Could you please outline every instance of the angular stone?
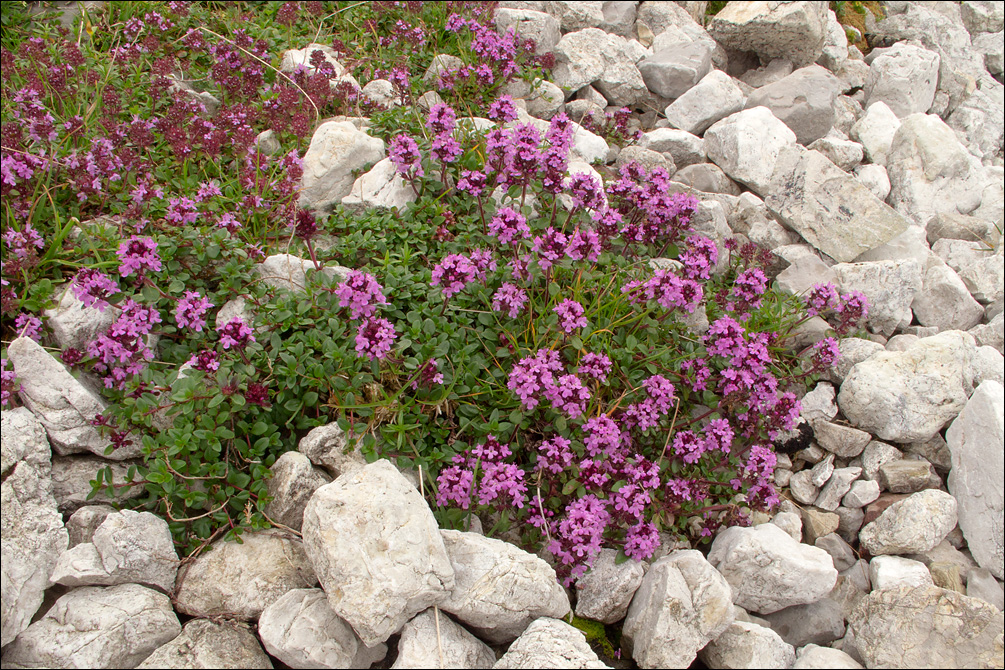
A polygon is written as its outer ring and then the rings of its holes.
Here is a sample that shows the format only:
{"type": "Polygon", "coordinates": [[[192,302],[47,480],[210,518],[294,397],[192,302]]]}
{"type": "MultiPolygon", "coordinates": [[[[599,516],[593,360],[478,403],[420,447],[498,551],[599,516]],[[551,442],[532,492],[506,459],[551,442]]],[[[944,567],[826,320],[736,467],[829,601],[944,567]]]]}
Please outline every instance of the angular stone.
{"type": "MultiPolygon", "coordinates": [[[[257,265],[255,269],[261,280],[268,286],[297,293],[304,293],[308,282],[308,273],[316,273],[316,267],[311,259],[306,259],[290,254],[281,253],[269,256],[261,263],[257,265]]],[[[321,272],[333,279],[345,280],[350,270],[340,266],[322,266],[321,272]]]]}
{"type": "Polygon", "coordinates": [[[628,560],[618,565],[615,561],[617,553],[614,549],[604,548],[595,559],[589,571],[576,581],[577,602],[576,616],[594,620],[613,625],[625,617],[633,596],[641,584],[645,572],[642,564],[633,560],[628,560]]]}
{"type": "Polygon", "coordinates": [[[231,622],[218,622],[197,618],[186,623],[177,637],[158,648],[136,667],[141,669],[172,668],[182,669],[193,668],[242,668],[253,669],[274,667],[253,633],[245,628],[231,622]]]}
{"type": "Polygon", "coordinates": [[[850,137],[863,145],[866,157],[874,164],[885,166],[887,162],[887,158],[895,135],[900,126],[900,120],[894,112],[882,101],[877,101],[868,106],[865,113],[851,128],[850,137]]]}
{"type": "Polygon", "coordinates": [[[569,597],[559,584],[553,568],[540,558],[504,541],[485,537],[476,533],[447,530],[440,530],[444,545],[455,574],[455,583],[447,598],[440,603],[440,608],[454,615],[482,638],[495,644],[505,643],[516,639],[534,619],[541,617],[562,618],[570,611],[569,597]]]}
{"type": "Polygon", "coordinates": [[[861,508],[876,500],[880,494],[880,484],[876,481],[860,480],[852,483],[851,488],[842,500],[842,506],[850,508],[861,508]]]}
{"type": "Polygon", "coordinates": [[[795,660],[795,651],[792,645],[787,643],[772,629],[753,623],[734,621],[720,636],[708,644],[699,654],[699,658],[709,668],[789,668],[795,660]]]}
{"type": "Polygon", "coordinates": [[[780,512],[771,519],[771,523],[783,529],[791,537],[798,542],[802,540],[802,522],[801,517],[798,513],[792,512],[780,512]]]}
{"type": "Polygon", "coordinates": [[[511,26],[523,39],[532,39],[535,43],[535,54],[539,55],[552,52],[561,38],[561,25],[558,19],[545,12],[526,9],[510,9],[499,6],[494,13],[494,18],[498,32],[504,34],[511,26]]]}
{"type": "Polygon", "coordinates": [[[639,147],[666,154],[670,154],[677,169],[690,165],[705,162],[706,158],[703,140],[697,136],[682,130],[670,128],[657,128],[643,134],[637,143],[639,147]]]}
{"type": "Polygon", "coordinates": [[[438,613],[432,609],[427,609],[408,622],[401,631],[398,646],[398,656],[391,668],[395,670],[411,668],[419,669],[440,667],[449,668],[492,668],[496,662],[496,656],[493,650],[443,613],[438,613]]]}
{"type": "Polygon", "coordinates": [[[69,534],[69,547],[71,548],[79,544],[92,542],[94,531],[98,528],[108,515],[114,513],[115,509],[107,505],[89,505],[76,510],[66,522],[66,527],[69,534]]]}
{"type": "Polygon", "coordinates": [[[740,187],[727,176],[718,166],[708,163],[702,163],[689,166],[679,169],[673,176],[673,181],[689,185],[695,190],[707,193],[724,193],[737,196],[741,193],[740,187]]]}
{"type": "Polygon", "coordinates": [[[915,442],[928,440],[961,411],[970,393],[976,347],[970,334],[959,331],[946,331],[937,335],[924,338],[904,352],[881,352],[856,365],[843,381],[837,403],[851,424],[882,439],[898,442],[915,442]]]}
{"type": "Polygon", "coordinates": [[[941,330],[967,330],[980,323],[984,314],[983,308],[971,295],[966,285],[957,273],[944,262],[934,255],[924,271],[922,287],[912,303],[911,308],[916,319],[922,326],[933,326],[941,330]]]}
{"type": "Polygon", "coordinates": [[[722,573],[733,589],[733,602],[750,611],[766,614],[795,605],[813,602],[825,596],[833,587],[838,575],[830,556],[821,549],[796,542],[780,528],[770,523],[750,528],[731,527],[720,533],[713,542],[708,561],[722,573]]]}
{"type": "MultiPolygon", "coordinates": [[[[629,608],[622,632],[622,649],[644,668],[687,668],[707,643],[719,637],[733,622],[734,616],[729,583],[697,550],[676,551],[652,564],[629,608]]],[[[787,539],[786,533],[766,523],[758,528],[769,526],[787,539]]]]}
{"type": "Polygon", "coordinates": [[[854,171],[855,177],[861,182],[879,199],[885,201],[889,194],[891,188],[888,175],[885,168],[881,165],[868,164],[856,167],[854,171]]]}
{"type": "Polygon", "coordinates": [[[926,226],[927,239],[930,245],[934,246],[939,240],[944,238],[964,240],[972,242],[984,242],[990,246],[997,246],[1001,239],[1001,234],[995,227],[993,222],[977,217],[948,212],[944,212],[936,215],[929,220],[926,226]]]}
{"type": "Polygon", "coordinates": [[[798,70],[776,82],[759,88],[749,95],[745,107],[750,108],[761,106],[769,108],[773,115],[787,125],[796,135],[797,141],[805,146],[825,136],[834,124],[834,102],[839,92],[839,81],[827,70],[815,64],[798,70]]]}
{"type": "Polygon", "coordinates": [[[840,669],[857,670],[862,670],[863,666],[847,653],[838,649],[810,644],[798,649],[795,663],[791,666],[792,670],[836,670],[840,669]]]}
{"type": "Polygon", "coordinates": [[[666,171],[667,174],[675,174],[676,167],[671,160],[666,155],[650,150],[641,148],[637,146],[628,146],[621,149],[615,162],[615,168],[619,170],[625,165],[632,163],[636,163],[651,173],[656,168],[660,168],[666,171]]]}
{"type": "Polygon", "coordinates": [[[636,64],[637,59],[635,55],[637,43],[615,35],[608,35],[607,45],[604,51],[605,63],[603,72],[593,84],[597,91],[601,93],[610,105],[627,106],[638,104],[649,96],[645,82],[636,64]]]}
{"type": "Polygon", "coordinates": [[[656,52],[639,63],[638,68],[648,89],[658,95],[671,100],[678,98],[694,86],[711,71],[713,47],[707,42],[700,41],[656,52]]]}
{"type": "Polygon", "coordinates": [[[911,305],[922,288],[923,267],[915,260],[886,260],[873,262],[841,263],[833,268],[838,277],[839,288],[843,291],[857,290],[865,295],[869,303],[869,309],[866,324],[870,330],[889,337],[894,331],[911,323],[912,318],[911,305]]]}
{"type": "Polygon", "coordinates": [[[901,43],[885,49],[878,49],[873,51],[869,72],[863,89],[866,107],[876,102],[884,102],[900,119],[915,113],[925,113],[931,108],[937,89],[940,60],[938,53],[911,44],[901,43]]]}
{"type": "Polygon", "coordinates": [[[291,589],[263,610],[258,622],[258,631],[266,650],[283,663],[293,668],[346,668],[367,667],[383,658],[387,647],[381,643],[371,649],[365,646],[354,633],[350,625],[333,612],[323,590],[313,589],[291,589]]]}
{"type": "Polygon", "coordinates": [[[900,554],[924,552],[934,547],[941,542],[957,523],[957,501],[950,495],[942,491],[928,489],[911,495],[891,505],[877,518],[863,527],[859,534],[862,547],[872,555],[900,554]]]}
{"type": "Polygon", "coordinates": [[[302,527],[303,513],[309,499],[317,489],[330,482],[331,478],[312,466],[308,457],[301,453],[291,451],[282,454],[272,467],[272,477],[268,482],[268,491],[272,499],[265,507],[265,514],[274,521],[299,531],[302,527]]]}
{"type": "MultiPolygon", "coordinates": [[[[955,131],[960,142],[975,156],[980,157],[985,164],[994,162],[996,156],[1001,157],[1003,138],[1005,131],[1005,92],[1001,83],[986,77],[980,80],[978,88],[964,98],[946,120],[949,127],[955,131]]],[[[1000,64],[1005,47],[1002,43],[1002,35],[997,35],[997,57],[1000,64]]]]}
{"type": "Polygon", "coordinates": [[[1001,612],[983,601],[934,586],[874,590],[859,605],[848,619],[849,632],[853,633],[856,648],[868,667],[914,668],[1000,667],[1003,653],[1003,621],[1001,612]]]}
{"type": "Polygon", "coordinates": [[[39,668],[134,668],[159,647],[179,635],[181,626],[166,595],[134,583],[108,587],[84,587],[75,589],[60,597],[47,613],[21,633],[4,651],[2,658],[4,667],[39,668]]]}
{"type": "Polygon", "coordinates": [[[871,435],[866,432],[846,426],[825,421],[817,421],[812,424],[816,440],[824,449],[841,458],[852,458],[861,454],[871,439],[871,435]]]}
{"type": "Polygon", "coordinates": [[[861,508],[852,508],[841,506],[835,512],[839,518],[839,522],[837,532],[846,542],[852,543],[857,541],[858,537],[858,533],[863,524],[865,515],[861,508]]]}
{"type": "Polygon", "coordinates": [[[178,558],[167,522],[152,513],[123,510],[108,515],[94,533],[90,542],[78,544],[61,555],[50,578],[50,582],[72,587],[86,585],[110,585],[136,583],[155,588],[167,593],[173,592],[178,566],[178,558]]]}
{"type": "Polygon", "coordinates": [[[983,243],[944,239],[937,242],[931,250],[956,271],[973,297],[980,303],[985,305],[1000,301],[1005,297],[1005,265],[1001,254],[1005,246],[999,245],[997,252],[988,250],[983,243]]]}
{"type": "Polygon", "coordinates": [[[356,441],[353,448],[349,449],[349,441],[345,433],[337,423],[333,423],[314,428],[298,443],[298,451],[308,457],[315,465],[325,468],[331,477],[335,478],[366,465],[366,460],[361,453],[361,441],[356,441]]]}
{"type": "Polygon", "coordinates": [[[328,208],[341,202],[342,198],[350,194],[354,181],[352,172],[384,159],[385,149],[383,140],[371,137],[348,121],[329,121],[320,125],[315,131],[303,160],[303,174],[299,205],[303,209],[319,210],[328,208]]]}
{"type": "Polygon", "coordinates": [[[726,6],[714,16],[708,24],[708,31],[715,40],[725,48],[740,51],[753,51],[766,60],[774,58],[787,58],[797,67],[814,63],[820,56],[826,42],[828,10],[827,6],[811,2],[793,2],[781,4],[764,3],[738,3],[726,6]]]}
{"type": "Polygon", "coordinates": [[[600,660],[587,642],[582,632],[561,620],[545,617],[541,617],[530,623],[520,637],[511,644],[504,655],[492,667],[499,669],[528,669],[560,667],[591,669],[605,669],[610,668],[600,660]]]}
{"type": "Polygon", "coordinates": [[[789,483],[790,492],[795,500],[803,504],[812,504],[816,499],[819,493],[819,487],[813,484],[812,479],[812,472],[809,470],[803,470],[792,474],[789,483]]]}
{"type": "Polygon", "coordinates": [[[930,463],[924,460],[899,459],[888,462],[880,466],[878,474],[878,480],[880,487],[893,493],[914,493],[930,487],[931,479],[935,473],[930,463]]]}
{"type": "Polygon", "coordinates": [[[801,510],[801,516],[803,523],[803,538],[806,544],[814,545],[817,539],[833,533],[839,529],[840,518],[837,514],[817,509],[813,507],[806,507],[801,510]]]}
{"type": "MultiPolygon", "coordinates": [[[[54,456],[52,462],[52,492],[60,512],[71,513],[84,506],[99,503],[118,503],[139,497],[144,494],[143,486],[122,486],[131,467],[140,464],[139,460],[134,461],[114,462],[90,455],[54,456]],[[110,468],[112,473],[112,483],[118,487],[113,490],[105,489],[89,499],[93,489],[90,482],[96,479],[98,470],[110,468]]],[[[106,475],[105,484],[109,483],[106,475]]]]}
{"type": "Polygon", "coordinates": [[[971,571],[967,581],[966,590],[966,596],[982,599],[995,607],[1000,611],[1005,609],[1005,594],[1001,584],[993,577],[989,571],[983,568],[977,568],[971,571]]]}
{"type": "Polygon", "coordinates": [[[927,567],[934,585],[966,594],[966,588],[963,583],[959,566],[948,562],[933,562],[927,567]]]}
{"type": "Polygon", "coordinates": [[[813,246],[839,262],[848,262],[865,252],[887,242],[907,228],[908,222],[891,208],[877,199],[866,187],[825,158],[822,154],[796,146],[783,148],[779,153],[771,183],[772,193],[765,197],[765,204],[782,222],[797,232],[813,246]]]}
{"type": "Polygon", "coordinates": [[[830,598],[826,597],[812,603],[790,607],[764,616],[770,626],[786,643],[796,648],[811,644],[827,645],[845,635],[845,622],[843,612],[839,604],[830,598]]]}
{"type": "Polygon", "coordinates": [[[352,211],[364,211],[375,208],[380,209],[396,209],[403,212],[407,205],[416,199],[415,191],[405,182],[390,159],[384,159],[375,164],[371,170],[356,179],[347,195],[341,199],[342,204],[352,211]]]}
{"type": "Polygon", "coordinates": [[[348,621],[362,641],[369,646],[385,641],[418,612],[443,602],[454,585],[454,572],[431,512],[419,493],[389,461],[380,460],[345,475],[317,490],[307,505],[303,521],[304,548],[336,614],[348,621]]]}
{"type": "Polygon", "coordinates": [[[999,579],[1003,579],[1003,512],[1004,508],[1002,484],[1004,473],[1002,446],[1005,441],[1003,418],[1005,411],[1005,391],[1000,383],[986,380],[975,391],[959,415],[950,426],[946,435],[952,458],[952,465],[947,482],[949,490],[957,500],[959,523],[972,554],[979,565],[988,570],[999,579]]]}
{"type": "Polygon", "coordinates": [[[863,470],[859,467],[837,468],[822,489],[815,502],[815,506],[828,511],[835,511],[840,504],[843,497],[850,489],[852,484],[860,475],[863,470]]]}
{"type": "Polygon", "coordinates": [[[874,590],[892,589],[904,586],[919,587],[933,585],[933,581],[928,569],[923,563],[898,556],[875,556],[870,562],[870,581],[874,590]]]}
{"type": "Polygon", "coordinates": [[[853,368],[858,364],[885,350],[883,345],[873,341],[856,337],[840,339],[838,345],[841,356],[831,367],[828,372],[832,381],[836,383],[841,384],[853,368]]]}
{"type": "Polygon", "coordinates": [[[852,567],[856,563],[857,558],[851,546],[835,533],[833,533],[816,538],[813,546],[823,549],[831,555],[835,568],[842,572],[852,567]]]}
{"type": "Polygon", "coordinates": [[[87,344],[109,328],[117,317],[119,310],[113,307],[107,307],[103,310],[87,306],[75,296],[73,291],[68,285],[59,296],[55,309],[45,309],[46,324],[51,330],[60,347],[64,349],[72,347],[82,351],[86,350],[87,344]]]}
{"type": "Polygon", "coordinates": [[[723,72],[716,69],[705,76],[700,82],[678,98],[666,108],[665,113],[671,127],[681,129],[693,134],[700,135],[717,121],[743,109],[745,97],[733,79],[723,72]]]}
{"type": "Polygon", "coordinates": [[[53,449],[60,455],[88,452],[113,460],[123,460],[141,455],[141,444],[131,439],[123,446],[106,456],[105,451],[110,443],[91,422],[99,414],[105,411],[106,405],[102,399],[88,390],[68,372],[63,365],[29,337],[17,337],[8,348],[8,355],[20,380],[19,396],[26,407],[32,411],[45,428],[53,449]]]}
{"type": "Polygon", "coordinates": [[[178,572],[175,602],[178,612],[195,616],[227,616],[243,620],[257,620],[264,609],[290,590],[315,586],[317,580],[300,541],[287,538],[274,530],[242,534],[242,543],[218,540],[212,544],[212,550],[201,554],[178,572]]]}
{"type": "Polygon", "coordinates": [[[604,19],[599,27],[607,32],[628,38],[632,37],[632,30],[635,24],[637,13],[637,2],[620,0],[603,2],[603,13],[604,19]]]}
{"type": "Polygon", "coordinates": [[[710,161],[716,164],[733,179],[747,186],[763,198],[769,193],[776,162],[783,149],[795,145],[796,135],[766,107],[754,107],[731,115],[709,127],[704,136],[705,151],[710,161]]]}
{"type": "Polygon", "coordinates": [[[827,483],[834,471],[834,455],[830,454],[816,464],[811,469],[811,480],[814,486],[820,487],[827,483]]]}
{"type": "Polygon", "coordinates": [[[325,61],[331,66],[335,73],[335,78],[329,80],[330,87],[334,91],[342,82],[347,83],[358,91],[361,87],[352,75],[345,72],[345,68],[337,59],[337,54],[333,48],[322,44],[312,43],[301,49],[289,49],[283,53],[280,67],[280,71],[287,73],[292,73],[299,67],[305,68],[307,76],[311,76],[317,72],[311,61],[314,52],[319,51],[323,54],[325,61]]]}
{"type": "Polygon", "coordinates": [[[806,146],[811,150],[818,151],[843,170],[849,171],[856,167],[862,161],[864,154],[863,146],[859,143],[832,137],[825,136],[806,146]]]}

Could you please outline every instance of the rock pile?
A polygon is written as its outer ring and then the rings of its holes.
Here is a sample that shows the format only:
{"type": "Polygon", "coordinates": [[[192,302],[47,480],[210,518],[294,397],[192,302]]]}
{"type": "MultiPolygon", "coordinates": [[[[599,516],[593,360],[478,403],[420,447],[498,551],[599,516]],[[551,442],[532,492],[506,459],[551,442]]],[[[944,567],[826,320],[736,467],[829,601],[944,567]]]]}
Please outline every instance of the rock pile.
{"type": "MultiPolygon", "coordinates": [[[[786,493],[775,517],[719,533],[707,554],[679,548],[649,564],[617,563],[607,549],[573,593],[561,588],[549,563],[514,546],[473,532],[441,530],[415,486],[387,461],[367,465],[335,425],[315,429],[275,465],[270,513],[303,536],[275,530],[244,535],[244,543],[221,542],[181,568],[163,519],[109,507],[138,491],[87,503],[88,481],[106,464],[121,478],[140,452],[133,444],[108,459],[89,422],[103,408],[99,398],[32,341],[21,337],[8,350],[21,379],[23,408],[2,412],[3,666],[20,667],[289,667],[606,667],[579,630],[562,621],[571,613],[622,627],[621,650],[641,667],[688,667],[697,657],[709,667],[1003,667],[1004,392],[1003,385],[1003,14],[1000,2],[884,3],[889,16],[867,25],[876,48],[864,58],[823,2],[731,3],[703,26],[704,2],[501,2],[495,18],[500,31],[512,25],[557,58],[552,82],[512,85],[527,107],[520,123],[629,106],[642,133],[636,146],[618,148],[577,125],[573,172],[632,159],[657,161],[723,219],[716,235],[746,238],[774,251],[780,261],[775,286],[795,294],[826,280],[870,298],[869,337],[841,342],[842,361],[802,401],[801,445],[780,449],[776,482],[786,493]]],[[[414,198],[388,163],[383,142],[368,136],[366,119],[330,120],[319,127],[304,158],[303,207],[402,207],[414,198]]],[[[64,296],[48,317],[57,335],[87,337],[106,317],[64,296]]],[[[263,277],[278,290],[303,290],[304,260],[281,254],[262,263],[263,277]]],[[[312,45],[285,53],[283,63],[304,62],[312,45]]],[[[377,99],[391,90],[376,80],[361,89],[377,99]]],[[[818,322],[809,321],[804,345],[824,336],[818,322]]]]}

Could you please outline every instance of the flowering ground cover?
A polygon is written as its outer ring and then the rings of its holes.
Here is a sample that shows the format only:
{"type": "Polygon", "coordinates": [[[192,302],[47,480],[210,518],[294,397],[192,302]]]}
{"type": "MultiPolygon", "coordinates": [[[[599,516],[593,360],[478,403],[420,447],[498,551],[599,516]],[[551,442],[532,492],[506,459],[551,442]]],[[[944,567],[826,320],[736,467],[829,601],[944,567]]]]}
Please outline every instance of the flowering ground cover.
{"type": "MultiPolygon", "coordinates": [[[[492,533],[514,530],[527,548],[548,548],[567,581],[581,575],[604,545],[638,560],[652,556],[664,533],[698,540],[775,504],[773,441],[799,417],[798,395],[838,355],[834,337],[803,351],[792,345],[796,327],[811,315],[828,317],[838,336],[854,329],[868,310],[862,296],[819,286],[803,300],[773,292],[764,270],[770,259],[753,245],[711,239],[693,230],[699,201],[677,190],[664,170],[628,164],[605,183],[569,162],[577,127],[561,112],[548,123],[522,123],[515,102],[499,90],[509,79],[546,77],[550,62],[514,33],[494,30],[489,3],[173,3],[125,2],[80,19],[72,32],[41,19],[5,28],[2,49],[3,405],[17,404],[18,372],[6,363],[6,345],[18,335],[38,339],[76,375],[101,389],[109,409],[97,421],[108,436],[108,452],[139,442],[145,456],[126,481],[112,481],[107,469],[93,485],[144,489],[130,504],[165,515],[185,553],[216,538],[270,525],[264,512],[270,465],[314,426],[338,422],[369,459],[388,458],[417,473],[443,527],[467,528],[476,512],[493,521],[492,533]],[[319,122],[335,115],[365,116],[416,201],[397,211],[304,210],[298,205],[304,155],[319,122]],[[45,314],[67,290],[86,307],[113,314],[110,325],[80,348],[58,348],[45,314]],[[275,253],[299,254],[317,268],[350,267],[346,275],[311,272],[303,292],[278,290],[257,279],[257,263],[275,253]],[[344,70],[321,57],[282,74],[281,54],[309,43],[330,44],[344,70]],[[404,104],[385,107],[362,96],[347,74],[361,84],[383,77],[404,104]],[[423,82],[436,54],[454,55],[460,63],[423,82]],[[280,148],[267,154],[255,138],[271,128],[280,148]],[[444,100],[426,109],[415,102],[429,88],[444,100]],[[221,310],[240,297],[248,310],[221,310]],[[467,116],[495,122],[481,131],[467,116]]],[[[624,111],[594,128],[626,140],[624,111]]]]}

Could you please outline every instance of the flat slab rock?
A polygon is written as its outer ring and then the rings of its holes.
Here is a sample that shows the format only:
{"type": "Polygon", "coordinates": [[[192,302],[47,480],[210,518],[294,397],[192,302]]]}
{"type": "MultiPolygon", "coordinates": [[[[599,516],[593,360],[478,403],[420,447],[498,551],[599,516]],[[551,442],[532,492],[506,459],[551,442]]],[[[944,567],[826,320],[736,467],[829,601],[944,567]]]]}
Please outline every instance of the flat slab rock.
{"type": "Polygon", "coordinates": [[[136,667],[142,669],[170,668],[175,669],[215,668],[224,669],[272,669],[274,666],[253,633],[246,628],[229,622],[216,622],[204,619],[195,619],[185,624],[180,635],[158,648],[145,660],[136,667]]]}

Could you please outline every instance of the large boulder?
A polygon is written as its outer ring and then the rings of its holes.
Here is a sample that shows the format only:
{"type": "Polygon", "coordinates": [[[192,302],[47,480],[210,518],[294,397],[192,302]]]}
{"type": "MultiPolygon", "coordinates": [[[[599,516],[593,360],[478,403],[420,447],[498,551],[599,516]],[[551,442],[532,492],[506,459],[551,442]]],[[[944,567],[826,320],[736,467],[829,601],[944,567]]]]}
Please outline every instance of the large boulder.
{"type": "Polygon", "coordinates": [[[767,614],[792,606],[815,602],[828,594],[837,580],[838,573],[829,554],[822,549],[798,542],[775,524],[762,524],[750,528],[732,527],[720,533],[713,542],[708,561],[723,574],[732,588],[734,603],[749,611],[767,614]]]}
{"type": "Polygon", "coordinates": [[[196,619],[186,623],[177,637],[158,648],[136,667],[142,669],[176,668],[180,669],[199,668],[258,669],[263,668],[272,669],[273,664],[252,632],[235,623],[196,619]]]}
{"type": "Polygon", "coordinates": [[[1005,477],[1005,430],[1002,425],[1005,414],[1005,390],[1000,382],[984,381],[975,391],[946,433],[946,440],[951,453],[952,465],[947,482],[949,490],[957,500],[959,524],[971,553],[980,566],[987,569],[999,579],[1003,578],[1003,513],[1004,507],[1002,482],[1005,477]]]}
{"type": "Polygon", "coordinates": [[[820,57],[825,44],[827,32],[828,6],[820,3],[800,1],[784,3],[763,2],[729,3],[710,20],[707,30],[717,42],[728,49],[739,51],[753,51],[765,61],[777,58],[787,58],[797,67],[814,63],[820,57]]]}
{"type": "Polygon", "coordinates": [[[4,667],[17,668],[134,668],[159,647],[180,634],[181,625],[171,606],[171,602],[167,595],[136,584],[123,584],[109,587],[83,587],[72,590],[59,598],[45,615],[32,624],[4,649],[2,661],[4,667]]]}
{"type": "Polygon", "coordinates": [[[914,316],[922,326],[936,327],[940,330],[967,330],[980,323],[984,315],[984,309],[971,295],[962,279],[949,265],[933,254],[926,265],[922,279],[922,287],[915,297],[911,307],[914,316]]]}
{"type": "Polygon", "coordinates": [[[940,58],[937,53],[911,44],[901,43],[889,48],[875,50],[870,54],[871,64],[864,88],[865,106],[881,101],[887,104],[899,119],[915,113],[927,113],[934,100],[938,79],[940,58]]]}
{"type": "Polygon", "coordinates": [[[948,264],[957,273],[972,296],[981,304],[1000,303],[1005,295],[1005,263],[1003,263],[1003,251],[1005,247],[999,243],[997,251],[989,250],[985,243],[962,240],[942,239],[933,245],[932,251],[948,264]]]}
{"type": "Polygon", "coordinates": [[[612,105],[632,105],[647,95],[646,83],[635,64],[634,49],[629,41],[617,35],[611,35],[597,28],[588,28],[566,34],[555,47],[556,65],[553,71],[553,81],[569,95],[591,83],[612,105]]]}
{"type": "MultiPolygon", "coordinates": [[[[965,98],[961,102],[947,119],[947,123],[956,133],[961,142],[974,155],[980,157],[985,165],[1000,163],[1003,149],[1003,135],[1005,135],[1005,86],[991,78],[982,78],[978,88],[965,98]]],[[[1002,47],[1002,36],[998,35],[999,51],[1002,47]]]]}
{"type": "Polygon", "coordinates": [[[862,548],[874,555],[920,553],[928,551],[939,544],[957,523],[957,504],[955,498],[943,491],[929,489],[911,495],[890,505],[873,521],[867,524],[861,529],[859,536],[862,548]]]}
{"type": "Polygon", "coordinates": [[[844,379],[838,397],[839,406],[852,425],[875,435],[881,439],[904,443],[927,441],[959,414],[972,391],[973,364],[976,348],[972,335],[959,331],[946,331],[937,335],[921,339],[903,351],[880,352],[855,365],[844,379]]]}
{"type": "Polygon", "coordinates": [[[440,530],[444,545],[455,575],[455,583],[448,597],[439,605],[443,610],[452,614],[484,639],[496,644],[509,642],[517,638],[533,620],[539,617],[561,618],[571,610],[568,595],[558,582],[553,568],[540,558],[504,541],[485,537],[477,533],[448,530],[440,530]]]}
{"type": "Polygon", "coordinates": [[[734,180],[747,186],[763,198],[769,193],[776,162],[782,149],[795,145],[796,134],[765,107],[754,107],[731,115],[719,121],[706,130],[704,137],[704,150],[709,160],[717,165],[734,180]]]}
{"type": "Polygon", "coordinates": [[[835,116],[835,100],[840,91],[840,82],[834,75],[818,65],[813,65],[795,71],[778,81],[759,88],[749,95],[746,104],[747,108],[762,106],[766,107],[795,133],[800,144],[807,145],[825,136],[832,128],[835,116]]]}
{"type": "Polygon", "coordinates": [[[688,668],[700,649],[726,631],[734,619],[730,586],[721,574],[696,550],[677,551],[654,562],[646,574],[630,606],[622,629],[622,647],[642,668],[688,668]]]}
{"type": "Polygon", "coordinates": [[[993,668],[1002,666],[1003,648],[1003,614],[984,601],[934,586],[906,587],[874,591],[863,599],[849,617],[848,626],[857,652],[868,668],[993,668]]]}
{"type": "Polygon", "coordinates": [[[666,117],[672,127],[680,129],[699,136],[714,123],[742,109],[745,102],[745,96],[734,80],[727,74],[718,70],[713,70],[696,85],[679,97],[665,109],[666,117]]]}
{"type": "Polygon", "coordinates": [[[771,183],[765,195],[765,205],[781,222],[797,232],[812,246],[840,262],[850,262],[863,253],[887,242],[907,229],[908,221],[874,195],[859,181],[836,166],[820,153],[797,146],[787,146],[779,151],[771,183]]]}
{"type": "Polygon", "coordinates": [[[371,137],[348,121],[327,121],[316,129],[303,159],[303,173],[299,204],[302,209],[319,210],[329,208],[341,202],[342,198],[350,194],[354,181],[353,172],[383,159],[385,155],[384,141],[371,137]]]}
{"type": "Polygon", "coordinates": [[[305,550],[335,613],[350,623],[364,644],[371,646],[386,640],[416,614],[427,608],[444,603],[455,584],[455,574],[431,510],[416,489],[389,461],[380,460],[344,475],[317,490],[305,509],[302,530],[305,550]]]}

